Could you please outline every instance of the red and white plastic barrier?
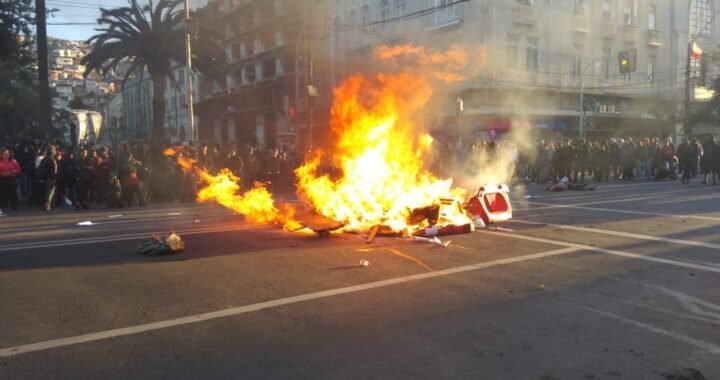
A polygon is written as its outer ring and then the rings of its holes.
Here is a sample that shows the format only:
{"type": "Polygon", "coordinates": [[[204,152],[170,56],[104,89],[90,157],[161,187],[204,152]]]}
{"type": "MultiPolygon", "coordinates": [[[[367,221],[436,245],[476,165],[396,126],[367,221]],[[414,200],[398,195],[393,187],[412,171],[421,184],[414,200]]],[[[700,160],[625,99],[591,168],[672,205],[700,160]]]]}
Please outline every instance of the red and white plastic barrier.
{"type": "Polygon", "coordinates": [[[473,219],[481,219],[485,224],[506,221],[512,218],[512,208],[509,197],[509,190],[508,185],[500,184],[498,185],[486,185],[479,188],[477,193],[468,201],[467,208],[468,212],[472,215],[473,219]]]}

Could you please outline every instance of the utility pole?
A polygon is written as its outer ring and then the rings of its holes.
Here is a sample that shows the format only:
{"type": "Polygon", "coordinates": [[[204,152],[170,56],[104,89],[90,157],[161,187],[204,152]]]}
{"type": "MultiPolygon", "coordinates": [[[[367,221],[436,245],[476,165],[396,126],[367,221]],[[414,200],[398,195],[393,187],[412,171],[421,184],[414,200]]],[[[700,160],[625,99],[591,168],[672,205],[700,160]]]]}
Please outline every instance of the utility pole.
{"type": "Polygon", "coordinates": [[[687,53],[685,74],[685,89],[684,110],[683,131],[688,139],[692,137],[692,132],[690,127],[689,116],[689,111],[691,100],[691,86],[690,82],[691,78],[691,64],[692,46],[697,37],[692,39],[692,41],[688,43],[687,49],[687,53]]]}
{"type": "MultiPolygon", "coordinates": [[[[314,64],[313,41],[314,36],[312,29],[310,29],[308,41],[308,48],[309,52],[308,63],[309,67],[307,93],[308,124],[309,132],[309,141],[310,149],[314,149],[313,138],[313,122],[313,108],[314,96],[310,92],[310,86],[314,86],[314,64]]],[[[314,9],[314,0],[309,0],[310,4],[309,9],[310,17],[312,17],[314,9]]],[[[308,28],[312,28],[311,23],[305,23],[308,28]]]]}
{"type": "Polygon", "coordinates": [[[187,94],[188,124],[189,131],[188,141],[195,141],[197,136],[196,135],[194,116],[193,82],[192,67],[191,35],[192,30],[191,25],[189,0],[184,0],[185,14],[186,38],[186,70],[187,94]]]}
{"type": "Polygon", "coordinates": [[[46,9],[45,0],[35,0],[36,12],[37,53],[38,61],[39,96],[40,104],[40,127],[49,139],[52,131],[51,108],[49,89],[48,66],[47,36],[46,23],[46,17],[47,13],[46,9]]]}

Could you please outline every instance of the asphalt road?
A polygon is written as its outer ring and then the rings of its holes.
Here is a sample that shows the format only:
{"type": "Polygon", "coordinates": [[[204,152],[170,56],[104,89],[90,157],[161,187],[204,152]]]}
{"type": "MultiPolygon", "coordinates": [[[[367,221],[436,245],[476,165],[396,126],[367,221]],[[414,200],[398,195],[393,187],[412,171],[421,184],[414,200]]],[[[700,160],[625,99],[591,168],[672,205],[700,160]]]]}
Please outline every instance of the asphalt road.
{"type": "Polygon", "coordinates": [[[442,238],[453,242],[446,248],[385,237],[366,245],[361,236],[338,234],[324,240],[313,235],[288,233],[269,226],[253,226],[217,206],[184,204],[154,205],[144,209],[60,211],[50,217],[40,212],[11,213],[0,221],[0,379],[389,379],[661,379],[682,368],[694,368],[710,379],[720,379],[720,187],[675,183],[635,182],[600,186],[597,191],[550,193],[535,185],[514,199],[515,220],[502,225],[510,231],[485,230],[442,238]],[[187,242],[185,253],[161,257],[142,257],[133,252],[138,242],[152,232],[175,229],[187,242]],[[371,261],[370,267],[359,266],[361,258],[371,261]]]}

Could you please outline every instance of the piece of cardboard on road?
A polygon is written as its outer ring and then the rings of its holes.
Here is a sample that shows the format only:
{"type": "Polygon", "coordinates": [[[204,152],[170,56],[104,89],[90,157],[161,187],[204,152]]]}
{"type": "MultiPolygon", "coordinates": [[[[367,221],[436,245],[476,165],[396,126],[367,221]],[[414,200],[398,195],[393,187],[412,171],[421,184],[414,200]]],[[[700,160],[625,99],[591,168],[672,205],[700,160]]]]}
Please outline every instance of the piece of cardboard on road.
{"type": "Polygon", "coordinates": [[[308,210],[297,210],[295,216],[296,221],[300,224],[316,233],[321,237],[329,237],[330,232],[337,230],[344,226],[344,223],[332,219],[308,210]]]}

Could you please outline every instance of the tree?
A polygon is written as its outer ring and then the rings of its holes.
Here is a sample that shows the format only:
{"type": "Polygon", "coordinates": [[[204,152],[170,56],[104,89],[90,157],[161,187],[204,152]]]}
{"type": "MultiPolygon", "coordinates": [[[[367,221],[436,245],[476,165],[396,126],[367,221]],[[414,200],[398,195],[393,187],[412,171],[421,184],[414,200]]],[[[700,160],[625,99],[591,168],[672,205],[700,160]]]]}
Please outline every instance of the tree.
{"type": "Polygon", "coordinates": [[[23,131],[29,130],[34,123],[39,112],[36,91],[34,91],[33,70],[35,59],[32,49],[34,42],[32,27],[35,22],[35,11],[33,5],[33,0],[16,0],[12,1],[0,1],[0,137],[7,135],[15,137],[23,131]]]}
{"type": "MultiPolygon", "coordinates": [[[[152,134],[154,142],[160,142],[165,139],[164,127],[165,105],[164,97],[166,77],[175,83],[174,77],[170,75],[173,65],[185,61],[185,35],[184,13],[177,10],[181,0],[160,0],[155,6],[151,0],[148,6],[140,6],[136,0],[131,0],[128,7],[109,9],[101,9],[101,17],[97,20],[101,28],[96,29],[99,33],[89,39],[88,43],[93,45],[91,52],[84,57],[81,63],[86,65],[85,77],[95,70],[104,76],[124,60],[129,60],[131,64],[122,82],[123,86],[131,75],[141,75],[146,68],[153,85],[153,127],[152,134]]],[[[193,48],[193,67],[203,74],[218,78],[223,74],[224,53],[211,29],[207,28],[199,28],[198,39],[193,48]]]]}

